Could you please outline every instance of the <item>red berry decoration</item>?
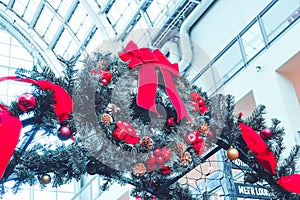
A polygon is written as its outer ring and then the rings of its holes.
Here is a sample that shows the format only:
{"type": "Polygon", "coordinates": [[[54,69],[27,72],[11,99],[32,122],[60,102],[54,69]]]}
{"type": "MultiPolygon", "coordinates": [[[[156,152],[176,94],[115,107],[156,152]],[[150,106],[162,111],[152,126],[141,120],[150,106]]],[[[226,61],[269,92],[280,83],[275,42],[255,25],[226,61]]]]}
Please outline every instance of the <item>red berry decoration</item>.
{"type": "Polygon", "coordinates": [[[107,79],[102,79],[101,82],[103,85],[108,85],[108,83],[109,83],[107,79]]]}
{"type": "Polygon", "coordinates": [[[158,156],[160,157],[156,157],[156,161],[159,165],[160,164],[164,163],[165,160],[164,159],[162,156],[158,156]]]}
{"type": "Polygon", "coordinates": [[[72,133],[70,129],[71,128],[65,127],[67,126],[62,126],[59,130],[59,131],[58,135],[57,135],[60,140],[64,141],[70,139],[72,135],[72,133]]]}
{"type": "MultiPolygon", "coordinates": [[[[171,158],[172,154],[171,150],[167,147],[166,146],[160,149],[158,147],[153,150],[153,154],[150,154],[148,160],[146,161],[147,167],[149,171],[153,171],[157,169],[161,169],[164,168],[169,170],[165,170],[171,172],[169,167],[164,164],[166,162],[171,158]],[[169,168],[166,168],[167,167],[169,168]]],[[[163,174],[165,174],[164,172],[163,174]]]]}
{"type": "Polygon", "coordinates": [[[137,134],[135,129],[129,123],[121,121],[117,121],[116,124],[116,128],[113,133],[112,135],[116,140],[121,141],[119,140],[123,140],[128,144],[132,144],[132,145],[140,143],[140,136],[138,135],[137,134]]]}
{"type": "Polygon", "coordinates": [[[201,95],[200,94],[196,92],[192,92],[190,95],[190,100],[193,101],[198,101],[202,99],[201,95]]]}
{"type": "Polygon", "coordinates": [[[147,160],[146,162],[148,170],[149,172],[150,170],[150,172],[155,170],[157,167],[155,163],[149,163],[147,160]]]}
{"type": "Polygon", "coordinates": [[[205,142],[201,143],[198,143],[194,144],[194,149],[196,154],[201,155],[204,153],[204,145],[205,147],[204,143],[205,142]]]}
{"type": "Polygon", "coordinates": [[[241,112],[239,112],[238,116],[240,119],[243,115],[243,113],[241,112]]]}
{"type": "Polygon", "coordinates": [[[158,157],[159,156],[161,156],[162,152],[161,153],[161,149],[157,148],[155,148],[153,152],[154,155],[158,157]]]}
{"type": "Polygon", "coordinates": [[[168,166],[162,166],[161,169],[162,174],[164,174],[165,175],[170,173],[171,171],[170,167],[168,166]]]}
{"type": "Polygon", "coordinates": [[[124,139],[124,141],[128,144],[134,144],[132,145],[137,144],[140,142],[140,136],[136,135],[138,136],[132,136],[127,134],[124,139]]]}
{"type": "Polygon", "coordinates": [[[208,106],[202,106],[204,107],[200,107],[199,110],[201,114],[206,114],[204,113],[208,112],[209,108],[208,106]]]}
{"type": "Polygon", "coordinates": [[[199,99],[201,100],[198,100],[198,105],[201,107],[205,105],[205,101],[203,99],[199,99]]]}
{"type": "Polygon", "coordinates": [[[116,129],[113,133],[114,134],[112,134],[115,139],[119,141],[123,140],[125,137],[126,136],[125,132],[120,129],[116,129]]]}
{"type": "Polygon", "coordinates": [[[193,111],[195,111],[193,112],[199,111],[199,106],[197,102],[195,101],[191,101],[190,103],[192,107],[193,105],[194,109],[193,111]]]}
{"type": "Polygon", "coordinates": [[[111,72],[107,70],[103,70],[105,71],[101,72],[102,78],[108,80],[106,81],[111,82],[112,76],[111,72]]]}
{"type": "Polygon", "coordinates": [[[272,130],[269,128],[263,128],[265,129],[261,130],[260,135],[264,140],[269,139],[272,137],[272,130]]]}
{"type": "Polygon", "coordinates": [[[156,157],[152,154],[150,154],[148,160],[147,159],[147,164],[154,164],[156,161],[156,157]]]}
{"type": "Polygon", "coordinates": [[[174,118],[172,117],[169,118],[167,124],[168,122],[168,126],[172,126],[174,122],[174,118]]]}
{"type": "Polygon", "coordinates": [[[112,77],[112,75],[110,71],[106,70],[105,70],[102,72],[101,73],[102,78],[101,83],[104,85],[108,85],[109,82],[110,84],[112,77]]]}
{"type": "Polygon", "coordinates": [[[36,103],[36,99],[33,94],[27,93],[22,94],[18,99],[17,102],[18,107],[24,112],[26,112],[32,110],[34,107],[35,109],[36,103]]]}
{"type": "Polygon", "coordinates": [[[191,132],[187,134],[186,135],[186,139],[187,143],[191,144],[195,144],[197,141],[197,136],[201,134],[198,133],[198,131],[194,131],[192,132],[191,132]]]}
{"type": "Polygon", "coordinates": [[[164,161],[168,161],[171,157],[172,155],[172,151],[168,148],[166,146],[161,149],[162,153],[161,154],[164,159],[164,161]]]}

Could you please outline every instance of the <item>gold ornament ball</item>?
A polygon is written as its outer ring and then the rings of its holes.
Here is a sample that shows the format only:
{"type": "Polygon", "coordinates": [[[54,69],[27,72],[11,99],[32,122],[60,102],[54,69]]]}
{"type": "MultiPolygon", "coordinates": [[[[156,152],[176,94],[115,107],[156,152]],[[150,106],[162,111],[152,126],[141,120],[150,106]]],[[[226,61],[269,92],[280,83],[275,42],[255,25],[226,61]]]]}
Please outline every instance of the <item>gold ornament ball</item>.
{"type": "Polygon", "coordinates": [[[51,181],[51,176],[47,174],[45,176],[44,174],[41,178],[41,182],[44,184],[49,184],[51,181]]]}
{"type": "Polygon", "coordinates": [[[230,160],[236,160],[239,156],[239,151],[231,146],[230,147],[227,151],[227,158],[230,160]]]}

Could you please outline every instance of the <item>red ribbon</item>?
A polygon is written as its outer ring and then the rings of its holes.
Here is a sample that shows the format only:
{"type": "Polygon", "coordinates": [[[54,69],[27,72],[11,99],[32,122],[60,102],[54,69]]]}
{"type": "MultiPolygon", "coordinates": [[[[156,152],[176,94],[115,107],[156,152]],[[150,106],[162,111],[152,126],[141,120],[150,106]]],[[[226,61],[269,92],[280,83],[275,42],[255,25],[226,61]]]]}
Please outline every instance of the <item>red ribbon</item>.
{"type": "Polygon", "coordinates": [[[19,119],[18,118],[11,115],[10,114],[7,107],[1,104],[0,105],[0,139],[1,137],[0,144],[0,179],[1,179],[6,169],[8,163],[10,159],[13,154],[19,139],[20,134],[22,125],[19,119]]]}
{"type": "Polygon", "coordinates": [[[178,64],[171,64],[169,61],[159,49],[152,51],[147,48],[138,48],[134,42],[130,41],[125,48],[124,52],[119,53],[119,58],[125,62],[129,62],[128,65],[131,69],[139,67],[138,91],[137,98],[137,105],[158,114],[155,104],[155,100],[158,83],[158,77],[156,72],[155,67],[159,68],[159,69],[162,74],[165,85],[166,92],[170,98],[171,101],[176,110],[177,114],[177,121],[179,121],[184,117],[189,118],[187,110],[178,92],[174,83],[172,75],[178,77],[179,73],[178,64]]]}
{"type": "Polygon", "coordinates": [[[54,110],[58,119],[61,123],[65,121],[70,115],[73,109],[73,103],[72,99],[69,94],[68,94],[64,88],[49,81],[43,80],[34,80],[27,78],[20,78],[13,76],[9,76],[5,77],[1,77],[0,79],[0,83],[1,81],[10,80],[24,82],[33,84],[37,85],[43,90],[49,90],[53,91],[53,94],[55,102],[53,105],[54,110]]]}
{"type": "Polygon", "coordinates": [[[277,181],[278,184],[280,185],[285,189],[291,192],[293,192],[299,194],[300,194],[300,185],[299,187],[300,181],[300,174],[291,174],[293,175],[285,176],[281,176],[277,181]]]}
{"type": "MultiPolygon", "coordinates": [[[[241,130],[242,134],[242,136],[247,145],[249,149],[249,150],[255,154],[255,158],[260,165],[266,170],[270,172],[275,175],[276,175],[276,173],[275,169],[277,165],[276,157],[273,153],[268,147],[264,140],[258,135],[256,131],[251,128],[253,127],[251,127],[240,122],[239,121],[239,126],[241,130]]],[[[298,174],[291,174],[293,175],[285,176],[281,176],[277,181],[278,184],[288,191],[300,194],[300,189],[299,185],[300,181],[300,175],[298,174]]]]}

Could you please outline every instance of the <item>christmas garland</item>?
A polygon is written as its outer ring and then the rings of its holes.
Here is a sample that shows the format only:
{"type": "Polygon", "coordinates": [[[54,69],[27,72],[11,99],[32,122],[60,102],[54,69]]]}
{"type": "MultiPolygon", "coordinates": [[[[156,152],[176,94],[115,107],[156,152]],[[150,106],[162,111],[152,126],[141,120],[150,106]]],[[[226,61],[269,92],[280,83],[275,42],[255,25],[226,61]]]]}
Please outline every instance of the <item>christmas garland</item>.
{"type": "Polygon", "coordinates": [[[50,174],[54,174],[52,178],[54,187],[64,184],[74,179],[79,180],[84,173],[98,174],[109,181],[102,188],[106,189],[110,182],[128,183],[137,187],[132,194],[136,196],[142,193],[144,198],[149,195],[145,191],[164,199],[193,199],[188,188],[183,188],[178,182],[167,184],[165,188],[159,188],[171,180],[172,174],[180,174],[200,164],[207,150],[214,145],[217,140],[227,143],[230,147],[227,151],[227,156],[231,161],[239,157],[258,173],[257,176],[262,177],[269,182],[273,193],[282,198],[298,198],[300,191],[296,186],[300,179],[295,166],[300,153],[299,145],[295,147],[287,159],[279,159],[283,149],[282,138],[284,130],[278,126],[279,121],[273,118],[271,127],[265,127],[263,115],[265,111],[263,106],[259,106],[248,119],[243,119],[241,112],[237,117],[233,115],[234,101],[232,96],[216,95],[210,98],[198,88],[189,84],[185,77],[178,76],[178,64],[171,64],[159,50],[152,51],[146,48],[139,48],[131,41],[117,58],[97,51],[84,61],[84,67],[79,74],[72,68],[72,64],[66,66],[66,78],[56,78],[47,67],[43,72],[18,70],[18,77],[2,77],[0,81],[11,80],[31,83],[37,87],[32,94],[25,93],[9,106],[0,105],[0,136],[10,143],[9,147],[0,144],[0,167],[2,179],[0,183],[2,186],[11,174],[15,175],[15,190],[23,183],[34,184],[38,182],[44,185],[51,182],[50,174]],[[69,146],[62,146],[52,151],[38,144],[25,151],[17,149],[13,154],[20,133],[21,125],[18,116],[33,111],[33,116],[29,121],[33,125],[32,134],[39,130],[45,130],[49,134],[57,135],[62,141],[75,137],[75,142],[69,146]]]}

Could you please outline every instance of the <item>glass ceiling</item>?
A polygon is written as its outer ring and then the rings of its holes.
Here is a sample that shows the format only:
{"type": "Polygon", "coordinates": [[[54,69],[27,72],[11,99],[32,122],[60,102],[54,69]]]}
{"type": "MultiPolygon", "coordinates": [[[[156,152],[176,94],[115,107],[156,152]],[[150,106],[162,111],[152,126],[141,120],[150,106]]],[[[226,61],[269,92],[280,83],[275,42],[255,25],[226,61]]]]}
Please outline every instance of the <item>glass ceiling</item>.
{"type": "MultiPolygon", "coordinates": [[[[49,65],[55,72],[59,74],[62,66],[57,60],[57,55],[67,60],[73,57],[85,56],[105,41],[114,37],[117,42],[124,42],[132,30],[157,28],[162,27],[167,24],[179,8],[189,2],[184,0],[169,0],[167,1],[155,0],[76,0],[72,1],[66,0],[2,0],[0,3],[0,24],[9,32],[20,41],[30,54],[37,58],[38,65],[49,65]]],[[[149,37],[149,40],[144,43],[149,45],[153,42],[153,38],[149,37]]],[[[142,38],[134,38],[136,42],[141,39],[142,38]]],[[[197,5],[196,0],[193,5],[197,5]]]]}

